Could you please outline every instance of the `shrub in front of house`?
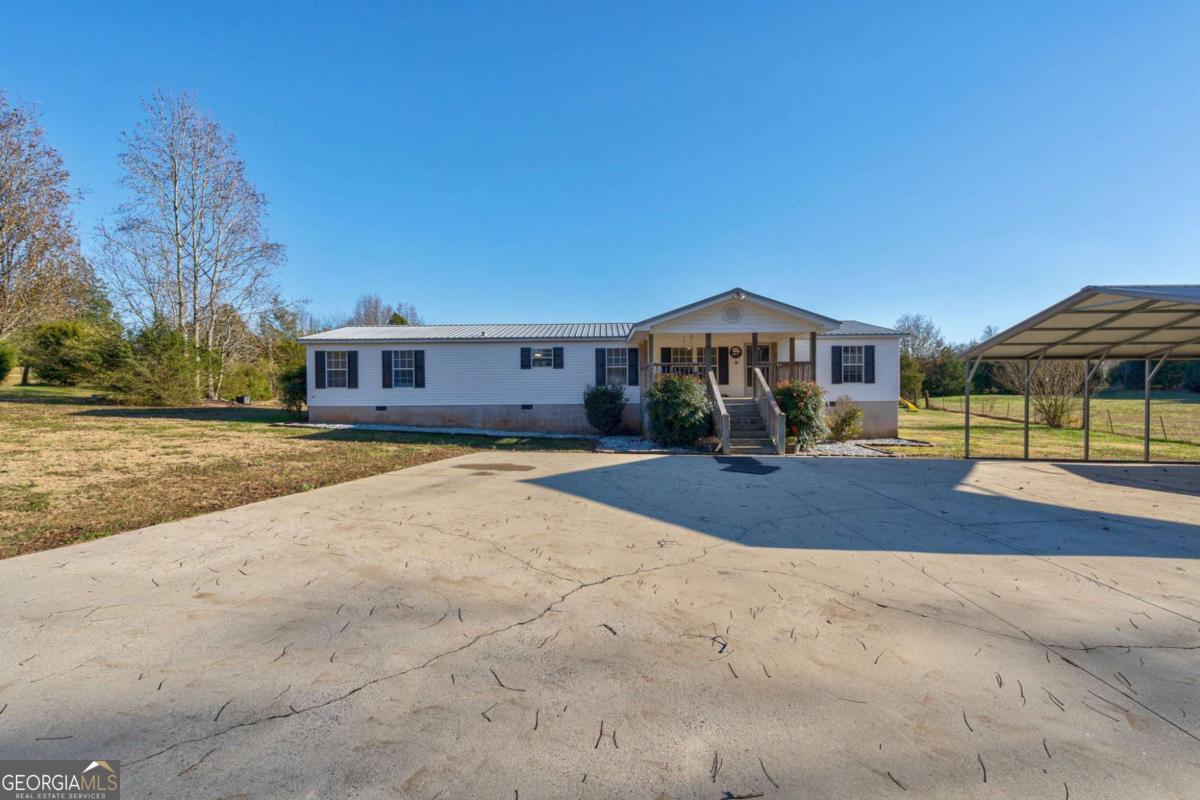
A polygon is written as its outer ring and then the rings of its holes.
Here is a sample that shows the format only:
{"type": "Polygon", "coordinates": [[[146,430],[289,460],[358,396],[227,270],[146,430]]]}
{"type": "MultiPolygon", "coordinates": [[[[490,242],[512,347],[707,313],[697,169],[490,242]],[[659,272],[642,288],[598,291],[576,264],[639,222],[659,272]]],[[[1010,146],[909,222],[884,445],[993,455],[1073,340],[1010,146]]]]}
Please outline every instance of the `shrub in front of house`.
{"type": "Polygon", "coordinates": [[[647,411],[651,426],[650,437],[657,443],[664,446],[693,447],[702,436],[706,436],[710,429],[710,403],[701,381],[693,376],[683,375],[667,375],[646,392],[647,411]]]}
{"type": "Polygon", "coordinates": [[[625,404],[624,386],[611,384],[588,386],[584,393],[583,400],[586,418],[589,424],[603,435],[608,435],[614,432],[621,423],[625,404]]]}
{"type": "Polygon", "coordinates": [[[834,407],[829,414],[829,438],[834,441],[841,442],[859,437],[862,433],[863,411],[861,407],[854,404],[848,396],[841,396],[836,402],[834,407]]]}
{"type": "Polygon", "coordinates": [[[794,437],[796,445],[800,450],[810,450],[827,435],[828,431],[824,412],[825,400],[824,393],[817,383],[809,381],[793,381],[782,383],[776,387],[774,394],[781,411],[785,414],[789,440],[794,437]]]}

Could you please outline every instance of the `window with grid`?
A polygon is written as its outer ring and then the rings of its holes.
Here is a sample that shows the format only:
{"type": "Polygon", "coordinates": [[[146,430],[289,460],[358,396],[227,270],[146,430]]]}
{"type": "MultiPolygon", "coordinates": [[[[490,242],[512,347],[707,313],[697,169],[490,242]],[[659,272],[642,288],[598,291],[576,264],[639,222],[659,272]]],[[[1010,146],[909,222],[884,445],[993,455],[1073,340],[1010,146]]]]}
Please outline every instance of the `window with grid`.
{"type": "Polygon", "coordinates": [[[624,385],[628,383],[628,350],[624,348],[606,348],[606,382],[611,385],[624,385]]]}
{"type": "Polygon", "coordinates": [[[553,347],[543,347],[541,348],[531,348],[531,367],[542,367],[553,368],[553,347]]]}
{"type": "Polygon", "coordinates": [[[326,371],[326,387],[331,388],[348,388],[348,351],[327,351],[325,355],[326,371]]]}
{"type": "Polygon", "coordinates": [[[858,383],[864,381],[864,348],[861,344],[856,346],[842,346],[842,383],[858,383]]]}
{"type": "Polygon", "coordinates": [[[407,387],[411,388],[415,386],[415,351],[394,351],[392,358],[393,387],[407,387]]]}
{"type": "Polygon", "coordinates": [[[692,368],[687,366],[692,360],[692,352],[691,348],[683,347],[673,347],[668,348],[670,352],[671,372],[678,373],[685,373],[690,372],[692,368]]]}
{"type": "Polygon", "coordinates": [[[692,357],[691,348],[683,347],[670,347],[670,357],[671,363],[686,363],[690,362],[692,357]]]}

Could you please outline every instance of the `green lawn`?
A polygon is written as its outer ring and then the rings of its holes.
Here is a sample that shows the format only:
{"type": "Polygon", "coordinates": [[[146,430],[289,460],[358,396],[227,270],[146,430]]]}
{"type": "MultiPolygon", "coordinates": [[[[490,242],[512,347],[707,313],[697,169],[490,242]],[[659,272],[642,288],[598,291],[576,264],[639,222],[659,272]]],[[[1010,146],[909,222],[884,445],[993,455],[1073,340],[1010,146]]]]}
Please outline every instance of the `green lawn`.
{"type": "MultiPolygon", "coordinates": [[[[963,457],[964,415],[958,411],[923,409],[918,412],[901,411],[899,418],[900,436],[934,443],[933,448],[895,448],[896,452],[909,456],[930,457],[963,457]]],[[[1021,457],[1023,453],[1023,424],[1019,421],[975,415],[976,399],[972,396],[972,457],[1021,457]]],[[[1037,423],[1031,424],[1030,457],[1049,459],[1081,459],[1083,455],[1083,434],[1080,428],[1056,429],[1037,423]]],[[[1112,433],[1097,426],[1093,429],[1091,443],[1091,458],[1098,460],[1117,460],[1140,461],[1144,455],[1140,427],[1135,435],[1112,433]]],[[[1200,443],[1152,439],[1151,458],[1157,461],[1200,461],[1200,443]]],[[[1200,414],[1200,405],[1186,406],[1192,414],[1200,414]]]]}
{"type": "MultiPolygon", "coordinates": [[[[1156,391],[1151,394],[1151,438],[1157,440],[1200,444],[1200,393],[1156,391]]],[[[1102,431],[1142,438],[1144,429],[1144,403],[1141,391],[1115,391],[1098,394],[1091,402],[1092,426],[1094,432],[1102,431]]],[[[1023,398],[1019,395],[972,394],[971,401],[973,429],[976,415],[1016,420],[1023,420],[1023,398]]],[[[961,413],[964,400],[962,395],[931,399],[931,405],[935,408],[961,413]]],[[[1076,409],[1074,425],[1081,428],[1081,402],[1076,409]]]]}
{"type": "Polygon", "coordinates": [[[321,430],[275,426],[291,417],[280,407],[213,404],[182,408],[152,408],[106,405],[91,398],[91,390],[40,386],[23,387],[0,382],[0,558],[35,551],[401,468],[484,449],[523,450],[591,450],[592,441],[321,430]]]}

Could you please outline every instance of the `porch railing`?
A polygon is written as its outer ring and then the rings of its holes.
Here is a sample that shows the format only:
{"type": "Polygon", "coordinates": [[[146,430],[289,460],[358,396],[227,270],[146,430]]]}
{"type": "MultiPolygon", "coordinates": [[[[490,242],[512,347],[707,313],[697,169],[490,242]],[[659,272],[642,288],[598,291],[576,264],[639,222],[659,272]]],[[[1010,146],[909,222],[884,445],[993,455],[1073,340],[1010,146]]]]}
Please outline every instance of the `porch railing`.
{"type": "Polygon", "coordinates": [[[772,364],[772,377],[775,383],[789,383],[793,381],[814,381],[815,379],[812,363],[807,361],[782,361],[772,364]]]}
{"type": "MultiPolygon", "coordinates": [[[[796,381],[815,381],[812,363],[805,361],[780,361],[778,362],[761,362],[749,365],[752,368],[761,368],[768,383],[773,384],[796,381]]],[[[644,367],[644,376],[649,386],[666,375],[679,374],[692,375],[704,380],[711,368],[707,362],[674,362],[670,363],[652,362],[644,367]]]]}
{"type": "Polygon", "coordinates": [[[653,362],[648,367],[652,380],[656,382],[666,375],[691,375],[703,379],[707,376],[710,368],[706,362],[673,362],[669,363],[653,362]]]}
{"type": "Polygon", "coordinates": [[[758,406],[760,416],[766,427],[777,454],[782,455],[786,454],[786,417],[780,409],[768,384],[760,368],[756,367],[752,369],[754,398],[758,406]]]}
{"type": "Polygon", "coordinates": [[[728,455],[730,451],[730,415],[721,396],[715,371],[709,370],[706,376],[705,384],[712,408],[712,416],[714,424],[714,429],[721,441],[721,452],[728,455]]]}

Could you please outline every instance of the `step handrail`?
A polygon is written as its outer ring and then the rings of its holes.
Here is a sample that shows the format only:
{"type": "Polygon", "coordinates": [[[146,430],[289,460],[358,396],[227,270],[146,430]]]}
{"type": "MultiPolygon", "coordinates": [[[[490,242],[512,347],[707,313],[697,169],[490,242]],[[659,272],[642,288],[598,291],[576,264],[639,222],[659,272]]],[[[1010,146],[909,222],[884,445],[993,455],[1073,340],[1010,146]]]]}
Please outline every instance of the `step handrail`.
{"type": "Polygon", "coordinates": [[[712,408],[712,415],[715,428],[721,440],[721,452],[726,455],[730,453],[730,415],[720,393],[715,370],[707,370],[706,384],[712,408]]]}
{"type": "Polygon", "coordinates": [[[759,412],[778,455],[784,455],[786,451],[786,417],[780,409],[760,368],[753,367],[754,398],[758,406],[759,412]]]}

